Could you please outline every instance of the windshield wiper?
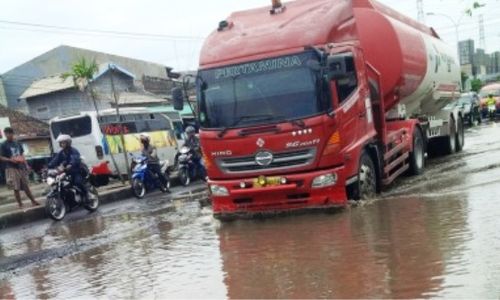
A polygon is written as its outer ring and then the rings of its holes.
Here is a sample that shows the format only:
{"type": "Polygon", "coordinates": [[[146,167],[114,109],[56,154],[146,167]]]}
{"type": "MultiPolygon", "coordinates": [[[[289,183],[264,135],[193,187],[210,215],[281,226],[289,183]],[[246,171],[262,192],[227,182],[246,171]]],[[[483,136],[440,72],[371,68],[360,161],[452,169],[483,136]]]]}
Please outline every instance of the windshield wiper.
{"type": "Polygon", "coordinates": [[[302,129],[305,129],[307,127],[304,121],[300,119],[296,119],[292,120],[285,120],[289,123],[302,129]]]}
{"type": "Polygon", "coordinates": [[[230,129],[241,124],[243,121],[251,119],[257,119],[260,121],[265,121],[272,120],[276,117],[270,114],[264,114],[262,115],[248,115],[239,117],[231,126],[223,127],[221,131],[219,132],[218,136],[219,138],[223,138],[228,131],[230,129]]]}

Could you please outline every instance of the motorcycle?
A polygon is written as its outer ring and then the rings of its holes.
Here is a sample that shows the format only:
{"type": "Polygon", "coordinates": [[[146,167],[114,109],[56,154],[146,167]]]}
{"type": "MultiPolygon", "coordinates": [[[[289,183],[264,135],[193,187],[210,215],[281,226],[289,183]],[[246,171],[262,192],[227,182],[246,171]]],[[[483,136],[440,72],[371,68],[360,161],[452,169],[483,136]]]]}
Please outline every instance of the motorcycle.
{"type": "Polygon", "coordinates": [[[180,150],[178,156],[178,176],[180,183],[184,186],[188,186],[194,180],[198,178],[204,180],[204,173],[205,173],[203,169],[199,170],[196,166],[194,159],[194,152],[188,146],[183,146],[180,150]]]}
{"type": "Polygon", "coordinates": [[[143,156],[139,156],[135,157],[131,154],[132,162],[132,191],[135,197],[142,199],[148,191],[158,188],[164,193],[169,192],[170,188],[170,174],[168,166],[168,161],[164,161],[160,162],[160,167],[164,175],[166,180],[166,184],[161,184],[160,178],[149,171],[147,161],[147,157],[143,156]]]}
{"type": "Polygon", "coordinates": [[[99,198],[97,190],[95,186],[91,185],[89,179],[91,173],[87,173],[83,167],[82,170],[85,185],[86,185],[88,193],[87,197],[82,197],[82,191],[71,183],[71,176],[65,172],[60,170],[48,170],[45,181],[50,188],[50,191],[47,196],[46,206],[45,208],[48,215],[55,221],[61,221],[65,217],[67,213],[78,207],[82,206],[88,211],[93,212],[97,210],[99,206],[99,198]]]}

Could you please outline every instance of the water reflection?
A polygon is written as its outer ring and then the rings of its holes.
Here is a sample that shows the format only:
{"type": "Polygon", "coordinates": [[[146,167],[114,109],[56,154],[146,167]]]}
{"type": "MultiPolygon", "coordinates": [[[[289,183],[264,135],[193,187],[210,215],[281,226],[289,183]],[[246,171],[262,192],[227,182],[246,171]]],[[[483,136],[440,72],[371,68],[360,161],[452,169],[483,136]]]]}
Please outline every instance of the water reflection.
{"type": "Polygon", "coordinates": [[[230,298],[370,298],[374,297],[415,298],[436,294],[442,287],[446,264],[450,256],[460,255],[458,247],[468,235],[466,220],[467,214],[464,201],[427,201],[417,198],[378,202],[333,216],[320,215],[258,222],[240,222],[222,226],[219,231],[225,281],[230,298]],[[443,202],[452,213],[446,214],[443,210],[443,202]],[[461,234],[452,234],[453,230],[461,234]]]}

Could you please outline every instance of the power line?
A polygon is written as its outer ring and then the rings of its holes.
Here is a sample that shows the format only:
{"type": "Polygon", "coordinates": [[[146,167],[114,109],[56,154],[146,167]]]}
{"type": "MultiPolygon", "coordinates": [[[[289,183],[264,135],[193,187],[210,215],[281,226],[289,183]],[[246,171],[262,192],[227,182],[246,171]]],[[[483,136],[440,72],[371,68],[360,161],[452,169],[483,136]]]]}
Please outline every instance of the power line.
{"type": "Polygon", "coordinates": [[[190,36],[180,36],[160,34],[156,34],[136,32],[130,32],[109,30],[105,30],[85,28],[73,27],[51,25],[36,23],[21,22],[17,21],[5,20],[0,20],[0,23],[12,25],[32,27],[39,28],[51,29],[55,29],[61,31],[83,32],[87,33],[115,35],[119,36],[138,37],[144,38],[145,37],[161,39],[178,40],[197,40],[204,39],[204,37],[190,36]]]}

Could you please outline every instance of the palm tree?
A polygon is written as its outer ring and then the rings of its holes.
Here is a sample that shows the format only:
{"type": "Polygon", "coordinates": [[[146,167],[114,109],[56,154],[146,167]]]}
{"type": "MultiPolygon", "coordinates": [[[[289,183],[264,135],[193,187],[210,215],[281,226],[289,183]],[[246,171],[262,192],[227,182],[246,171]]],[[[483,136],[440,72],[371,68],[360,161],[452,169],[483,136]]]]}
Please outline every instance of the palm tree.
{"type": "Polygon", "coordinates": [[[90,84],[95,75],[98,71],[98,66],[94,60],[88,61],[82,56],[78,61],[73,64],[70,72],[63,73],[60,77],[64,80],[70,77],[72,77],[74,84],[74,86],[88,97],[90,95],[94,105],[96,111],[98,114],[98,106],[95,97],[95,93],[90,86],[90,84]]]}
{"type": "MultiPolygon", "coordinates": [[[[99,68],[95,60],[89,61],[82,57],[72,65],[70,72],[63,73],[60,77],[64,80],[69,79],[67,78],[72,77],[74,84],[74,86],[88,97],[90,94],[98,119],[99,117],[99,112],[94,90],[92,88],[90,84],[96,73],[98,72],[99,68]]],[[[119,169],[113,154],[110,150],[110,155],[113,163],[122,182],[124,184],[124,180],[119,169]]]]}

